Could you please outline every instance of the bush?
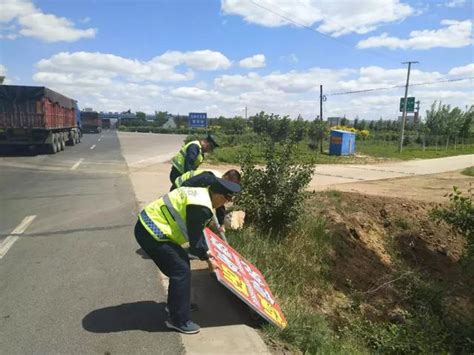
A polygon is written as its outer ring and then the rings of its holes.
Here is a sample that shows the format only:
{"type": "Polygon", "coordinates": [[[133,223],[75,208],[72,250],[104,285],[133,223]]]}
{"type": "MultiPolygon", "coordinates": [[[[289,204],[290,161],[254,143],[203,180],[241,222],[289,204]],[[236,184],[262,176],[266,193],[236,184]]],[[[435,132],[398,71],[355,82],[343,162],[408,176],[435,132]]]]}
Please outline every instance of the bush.
{"type": "Polygon", "coordinates": [[[251,223],[264,233],[273,232],[282,237],[302,214],[302,206],[306,196],[304,190],[311,180],[314,167],[314,163],[297,163],[294,144],[286,142],[277,147],[272,141],[267,141],[264,145],[264,160],[265,168],[257,168],[252,153],[248,150],[241,162],[241,166],[243,174],[243,190],[237,202],[246,212],[246,221],[251,223]]]}
{"type": "Polygon", "coordinates": [[[454,227],[466,237],[467,243],[466,258],[470,260],[474,260],[474,206],[472,202],[473,192],[474,191],[472,187],[468,189],[466,196],[454,185],[453,190],[449,195],[450,203],[447,208],[437,208],[431,211],[431,216],[437,220],[443,220],[454,227]]]}

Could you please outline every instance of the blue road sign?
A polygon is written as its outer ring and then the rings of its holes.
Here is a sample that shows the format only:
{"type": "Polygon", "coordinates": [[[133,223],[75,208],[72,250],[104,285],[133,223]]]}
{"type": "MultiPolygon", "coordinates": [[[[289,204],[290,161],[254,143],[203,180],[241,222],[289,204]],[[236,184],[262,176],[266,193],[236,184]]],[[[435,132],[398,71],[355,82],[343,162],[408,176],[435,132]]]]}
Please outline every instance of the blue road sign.
{"type": "Polygon", "coordinates": [[[207,126],[207,113],[202,113],[190,112],[188,116],[188,127],[191,128],[206,128],[207,126]]]}

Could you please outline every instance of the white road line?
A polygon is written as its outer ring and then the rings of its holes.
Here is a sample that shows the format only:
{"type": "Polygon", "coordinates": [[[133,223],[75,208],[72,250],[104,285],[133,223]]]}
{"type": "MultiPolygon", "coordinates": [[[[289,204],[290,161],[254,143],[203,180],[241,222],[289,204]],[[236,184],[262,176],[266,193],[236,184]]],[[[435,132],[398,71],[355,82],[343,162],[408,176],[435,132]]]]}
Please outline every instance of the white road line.
{"type": "Polygon", "coordinates": [[[95,144],[90,147],[91,150],[95,148],[97,146],[95,144]]]}
{"type": "Polygon", "coordinates": [[[103,138],[105,136],[103,135],[102,134],[100,138],[103,138]]]}
{"type": "Polygon", "coordinates": [[[23,234],[24,232],[28,227],[34,220],[36,217],[36,215],[32,215],[24,218],[20,224],[10,233],[10,235],[5,238],[1,244],[0,242],[0,259],[2,259],[13,245],[19,237],[19,235],[23,234]]]}
{"type": "Polygon", "coordinates": [[[101,138],[99,138],[98,141],[99,143],[101,140],[101,138]]]}
{"type": "Polygon", "coordinates": [[[70,170],[74,170],[78,168],[81,163],[82,163],[84,159],[82,158],[72,166],[70,170]]]}

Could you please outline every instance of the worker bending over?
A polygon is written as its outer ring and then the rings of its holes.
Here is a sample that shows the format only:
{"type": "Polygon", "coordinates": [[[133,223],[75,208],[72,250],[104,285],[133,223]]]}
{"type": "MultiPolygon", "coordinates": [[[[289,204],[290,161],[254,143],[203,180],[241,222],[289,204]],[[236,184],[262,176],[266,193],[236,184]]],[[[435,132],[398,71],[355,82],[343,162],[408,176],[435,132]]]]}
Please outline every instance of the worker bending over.
{"type": "Polygon", "coordinates": [[[201,328],[190,319],[191,277],[191,272],[188,254],[181,246],[189,241],[191,254],[198,256],[202,260],[207,260],[212,272],[214,268],[213,260],[209,260],[208,249],[204,235],[204,229],[213,216],[213,210],[222,206],[233,198],[235,194],[241,191],[240,185],[227,180],[216,178],[209,188],[182,187],[174,190],[148,205],[140,212],[138,220],[135,226],[135,236],[138,243],[165,275],[169,277],[169,281],[167,305],[169,310],[169,318],[166,322],[166,326],[185,334],[196,334],[201,328]]]}
{"type": "MultiPolygon", "coordinates": [[[[235,183],[240,184],[241,180],[241,174],[235,169],[231,169],[225,172],[223,175],[219,172],[214,170],[206,169],[197,169],[186,173],[177,178],[174,185],[177,187],[208,187],[212,185],[216,180],[216,178],[221,178],[235,183]]],[[[216,216],[219,224],[218,228],[220,233],[225,233],[224,220],[226,211],[224,205],[216,209],[216,216]]]]}
{"type": "Polygon", "coordinates": [[[170,174],[170,180],[173,186],[177,178],[188,171],[195,170],[200,166],[204,159],[204,154],[211,152],[216,148],[219,147],[215,139],[212,135],[208,135],[205,139],[192,141],[182,146],[180,150],[172,160],[172,168],[170,174]]]}

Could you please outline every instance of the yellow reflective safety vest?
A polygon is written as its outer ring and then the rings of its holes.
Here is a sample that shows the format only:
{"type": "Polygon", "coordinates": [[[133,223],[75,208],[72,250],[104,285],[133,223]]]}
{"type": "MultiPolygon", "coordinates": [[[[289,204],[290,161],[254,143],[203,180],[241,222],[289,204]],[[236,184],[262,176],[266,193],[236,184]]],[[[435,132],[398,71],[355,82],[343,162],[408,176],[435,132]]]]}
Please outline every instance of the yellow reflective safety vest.
{"type": "Polygon", "coordinates": [[[142,224],[149,233],[158,241],[172,242],[181,245],[189,241],[186,223],[187,217],[186,207],[189,205],[197,205],[207,207],[214,213],[208,189],[204,188],[183,187],[174,190],[146,206],[139,214],[139,218],[142,224]]]}
{"type": "Polygon", "coordinates": [[[192,170],[187,172],[183,174],[175,180],[175,183],[174,183],[176,187],[181,187],[184,181],[185,181],[195,176],[208,172],[212,173],[213,175],[219,178],[222,178],[222,174],[219,172],[214,170],[206,169],[198,169],[196,170],[192,170]]]}
{"type": "Polygon", "coordinates": [[[189,146],[193,144],[197,144],[199,148],[199,154],[195,160],[193,170],[197,169],[199,165],[203,162],[204,158],[202,151],[202,147],[200,142],[199,140],[195,140],[188,143],[184,145],[171,161],[173,166],[182,174],[186,172],[185,171],[184,169],[186,153],[189,146]]]}

